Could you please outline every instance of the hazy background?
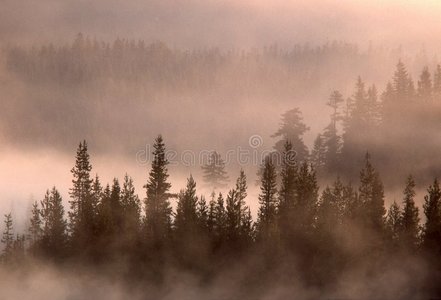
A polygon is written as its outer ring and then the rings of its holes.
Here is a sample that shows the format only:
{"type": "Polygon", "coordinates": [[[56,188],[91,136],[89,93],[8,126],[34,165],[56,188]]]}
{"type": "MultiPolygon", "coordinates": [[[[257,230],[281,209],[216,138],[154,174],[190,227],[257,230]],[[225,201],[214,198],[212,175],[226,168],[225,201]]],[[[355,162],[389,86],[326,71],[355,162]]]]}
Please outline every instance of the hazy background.
{"type": "MultiPolygon", "coordinates": [[[[147,179],[148,166],[139,162],[135,154],[146,149],[158,133],[162,133],[168,147],[181,153],[186,150],[218,149],[221,153],[239,146],[249,149],[248,138],[256,133],[262,136],[264,142],[260,149],[271,149],[275,141],[269,136],[276,131],[281,113],[294,107],[300,107],[304,114],[305,122],[312,128],[305,138],[309,147],[314,137],[327,124],[329,111],[324,104],[332,90],[339,89],[346,97],[350,95],[356,79],[359,74],[369,83],[376,83],[380,92],[384,89],[384,84],[392,75],[397,59],[403,59],[415,79],[424,64],[432,68],[439,62],[436,54],[441,47],[441,26],[439,20],[441,5],[440,1],[273,1],[231,1],[120,1],[108,0],[86,1],[71,0],[67,1],[43,0],[37,2],[2,0],[0,4],[0,45],[5,49],[15,46],[29,47],[52,43],[56,45],[70,44],[79,32],[91,38],[112,42],[117,38],[142,39],[147,42],[162,41],[171,49],[193,50],[219,47],[221,51],[250,51],[274,44],[287,51],[296,45],[322,46],[328,42],[344,41],[358,48],[356,57],[360,63],[367,57],[372,59],[356,65],[342,57],[339,63],[324,60],[320,70],[327,72],[311,90],[303,89],[291,94],[260,94],[236,95],[227,89],[181,94],[172,89],[163,95],[134,91],[109,84],[95,86],[86,92],[55,85],[31,86],[5,67],[5,50],[0,59],[0,97],[2,105],[0,141],[0,176],[1,212],[12,210],[19,220],[23,217],[32,198],[40,200],[46,188],[56,185],[67,201],[71,178],[69,170],[73,167],[75,150],[82,137],[88,139],[94,172],[100,173],[104,182],[110,181],[114,176],[121,178],[126,171],[133,176],[140,196],[144,195],[143,185],[147,179]],[[87,112],[87,118],[66,118],[70,109],[87,112]],[[90,102],[96,110],[89,115],[90,110],[76,104],[90,102]],[[55,108],[52,104],[54,99],[62,100],[72,106],[59,105],[55,108]],[[69,124],[61,131],[59,124],[69,124]],[[373,48],[378,55],[369,56],[373,48]]],[[[179,191],[189,173],[199,173],[199,166],[187,167],[181,165],[169,166],[174,191],[179,191]]],[[[253,187],[255,166],[248,166],[249,185],[253,187]]],[[[251,191],[248,200],[252,207],[257,207],[256,191],[251,191]]],[[[240,166],[236,164],[229,168],[232,183],[240,166]]],[[[228,71],[221,75],[228,79],[228,71]]]]}

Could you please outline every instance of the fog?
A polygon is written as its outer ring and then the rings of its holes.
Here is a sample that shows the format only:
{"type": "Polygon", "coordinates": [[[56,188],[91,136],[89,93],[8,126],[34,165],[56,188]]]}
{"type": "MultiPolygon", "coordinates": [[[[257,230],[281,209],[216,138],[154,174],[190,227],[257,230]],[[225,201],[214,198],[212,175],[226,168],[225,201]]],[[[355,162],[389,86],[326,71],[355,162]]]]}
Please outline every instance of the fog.
{"type": "Polygon", "coordinates": [[[219,46],[230,47],[252,47],[277,42],[286,46],[295,43],[323,43],[329,40],[343,40],[358,43],[366,46],[369,41],[390,46],[399,44],[418,48],[424,45],[428,47],[440,47],[435,37],[441,33],[438,22],[440,5],[438,1],[358,1],[289,1],[279,0],[268,3],[264,1],[200,1],[196,0],[184,1],[115,1],[61,1],[45,0],[31,6],[26,3],[9,0],[4,0],[2,4],[0,32],[3,41],[68,41],[70,37],[79,32],[86,32],[91,35],[112,39],[116,36],[152,40],[159,39],[173,46],[190,48],[219,46]]]}
{"type": "MultiPolygon", "coordinates": [[[[1,0],[0,8],[0,215],[11,212],[14,219],[14,234],[24,233],[29,225],[32,202],[42,200],[47,189],[57,186],[68,211],[76,149],[81,141],[87,140],[92,166],[92,175],[99,174],[103,186],[129,173],[142,202],[151,164],[154,139],[161,133],[166,144],[172,194],[178,194],[192,173],[197,183],[197,194],[208,198],[213,189],[205,183],[201,166],[207,163],[208,153],[218,151],[225,159],[229,179],[227,186],[217,189],[225,194],[233,187],[241,169],[248,175],[248,204],[256,221],[259,207],[258,171],[266,155],[272,151],[279,138],[273,136],[282,124],[282,113],[298,107],[308,129],[302,137],[309,151],[313,150],[315,138],[329,125],[332,109],[326,105],[332,92],[338,89],[345,100],[354,96],[357,77],[361,77],[367,89],[375,84],[381,106],[388,82],[392,82],[398,61],[402,61],[417,91],[423,67],[428,67],[432,77],[440,61],[441,39],[441,4],[438,0],[377,1],[323,0],[319,1],[253,0],[235,1],[121,0],[42,0],[35,3],[11,0],[1,0]]],[[[422,285],[427,273],[427,262],[417,257],[399,256],[387,263],[381,276],[369,274],[368,267],[358,262],[341,273],[334,286],[321,289],[309,285],[298,270],[289,270],[292,281],[280,283],[260,292],[258,280],[251,280],[254,294],[246,296],[247,272],[265,269],[257,250],[245,262],[231,269],[224,267],[207,284],[191,272],[168,268],[161,286],[128,284],[123,276],[109,276],[118,266],[103,270],[78,269],[71,272],[69,262],[64,265],[49,264],[44,261],[30,260],[26,269],[0,272],[0,295],[7,299],[186,299],[283,299],[295,295],[300,299],[335,298],[368,299],[377,294],[391,299],[397,295],[416,298],[422,295],[406,287],[422,285]],[[401,266],[399,258],[410,259],[401,266]]],[[[402,118],[388,128],[395,133],[379,132],[376,136],[360,133],[361,152],[373,152],[373,162],[385,184],[386,208],[394,201],[402,202],[405,177],[412,172],[416,179],[416,203],[423,223],[423,203],[427,188],[441,172],[440,102],[416,110],[409,119],[405,107],[396,113],[402,118]]],[[[320,192],[338,176],[357,188],[364,157],[356,152],[341,170],[318,177],[320,192]]],[[[342,253],[357,254],[355,233],[341,249],[342,253]]],[[[278,278],[287,270],[278,264],[264,276],[278,278]]],[[[344,139],[345,125],[342,121],[337,133],[344,139]]],[[[174,213],[178,205],[174,197],[171,202],[174,213]]]]}

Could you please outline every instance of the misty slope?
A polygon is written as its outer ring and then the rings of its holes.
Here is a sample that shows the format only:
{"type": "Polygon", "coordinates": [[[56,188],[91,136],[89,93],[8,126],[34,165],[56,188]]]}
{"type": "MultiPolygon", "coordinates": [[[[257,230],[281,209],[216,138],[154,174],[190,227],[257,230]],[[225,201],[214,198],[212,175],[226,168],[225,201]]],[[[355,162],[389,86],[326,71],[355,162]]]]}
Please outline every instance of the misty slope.
{"type": "MultiPolygon", "coordinates": [[[[5,138],[5,142],[17,145],[42,147],[50,145],[63,150],[70,149],[83,138],[93,141],[102,151],[134,153],[159,132],[188,149],[200,149],[212,144],[224,151],[237,145],[236,141],[246,142],[252,134],[260,134],[266,138],[275,131],[280,113],[297,106],[303,111],[306,121],[312,128],[308,143],[312,145],[312,137],[326,125],[324,119],[328,113],[324,105],[331,90],[338,89],[349,94],[358,75],[373,83],[385,81],[402,53],[398,51],[377,50],[359,51],[355,46],[342,43],[331,43],[318,47],[300,46],[290,49],[282,49],[275,46],[247,51],[223,51],[216,49],[188,51],[172,49],[161,43],[146,44],[142,42],[117,39],[112,43],[102,42],[78,35],[73,43],[62,46],[45,45],[35,48],[21,47],[5,48],[2,71],[2,93],[5,108],[2,112],[2,134],[5,138]],[[182,139],[174,133],[176,125],[186,132],[198,131],[198,137],[182,139]]],[[[423,55],[410,59],[412,65],[429,63],[423,55]]]]}

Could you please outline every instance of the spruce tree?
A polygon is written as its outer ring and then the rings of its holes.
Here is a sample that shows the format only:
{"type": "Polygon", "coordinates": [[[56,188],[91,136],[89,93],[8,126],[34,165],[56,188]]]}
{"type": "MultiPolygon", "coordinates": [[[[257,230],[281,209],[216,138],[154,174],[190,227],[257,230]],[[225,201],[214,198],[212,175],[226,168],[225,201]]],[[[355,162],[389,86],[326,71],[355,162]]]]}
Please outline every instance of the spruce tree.
{"type": "Polygon", "coordinates": [[[276,227],[277,189],[276,174],[275,167],[272,163],[270,159],[265,159],[261,178],[261,182],[259,198],[259,206],[258,217],[256,225],[257,229],[257,235],[258,239],[265,240],[276,237],[276,227]]]}
{"type": "Polygon", "coordinates": [[[160,245],[170,236],[171,228],[171,214],[172,212],[169,200],[170,196],[169,192],[171,185],[168,181],[168,173],[167,166],[169,162],[166,157],[166,151],[162,136],[159,135],[156,139],[154,144],[153,159],[148,181],[145,187],[147,191],[147,196],[144,201],[145,205],[145,229],[148,241],[154,244],[160,245]]]}
{"type": "Polygon", "coordinates": [[[396,248],[399,246],[400,242],[400,238],[402,230],[402,213],[398,204],[394,201],[391,205],[388,211],[386,218],[386,226],[388,233],[388,235],[393,247],[396,248]]]}
{"type": "Polygon", "coordinates": [[[29,252],[33,255],[38,255],[40,247],[42,234],[42,227],[41,212],[39,208],[38,203],[36,200],[32,205],[31,216],[29,223],[28,232],[29,248],[29,252]]]}
{"type": "Polygon", "coordinates": [[[292,230],[292,221],[297,194],[296,185],[298,169],[297,163],[292,154],[291,156],[293,150],[290,142],[285,142],[285,149],[283,153],[282,166],[280,174],[281,179],[281,183],[278,196],[278,225],[282,239],[286,239],[292,230]]]}
{"type": "Polygon", "coordinates": [[[227,173],[225,169],[225,163],[221,157],[221,155],[214,150],[210,155],[207,164],[202,166],[203,175],[203,179],[206,185],[213,189],[225,188],[228,182],[228,178],[227,173]]]}
{"type": "Polygon", "coordinates": [[[282,116],[282,121],[280,126],[278,130],[272,137],[280,137],[281,139],[277,141],[274,147],[279,153],[283,153],[285,141],[291,142],[293,148],[297,155],[296,157],[298,161],[302,161],[308,158],[309,152],[303,140],[303,135],[310,129],[303,123],[303,118],[301,112],[298,108],[295,108],[286,112],[282,116]]]}
{"type": "Polygon", "coordinates": [[[365,165],[360,174],[360,180],[361,184],[359,188],[359,200],[361,204],[363,212],[359,217],[363,220],[365,226],[369,229],[379,234],[383,233],[384,225],[384,217],[386,212],[384,206],[384,189],[378,173],[371,164],[370,155],[367,153],[365,157],[365,165]]]}
{"type": "Polygon", "coordinates": [[[95,221],[96,211],[93,206],[92,187],[93,180],[90,178],[90,174],[92,167],[89,161],[88,147],[86,141],[82,141],[77,150],[75,166],[72,168],[71,173],[73,174],[72,187],[70,191],[71,200],[69,201],[70,205],[69,218],[69,231],[73,249],[81,250],[83,251],[93,241],[95,230],[95,221]]]}
{"type": "Polygon", "coordinates": [[[441,254],[441,213],[440,209],[441,203],[441,192],[438,180],[436,178],[432,185],[428,189],[428,195],[425,196],[425,201],[423,206],[426,219],[424,226],[423,233],[423,245],[426,250],[436,255],[441,254]]]}
{"type": "Polygon", "coordinates": [[[136,237],[138,232],[140,228],[141,212],[140,204],[140,200],[138,196],[135,191],[134,183],[132,178],[125,173],[123,185],[121,192],[121,205],[123,213],[123,230],[126,236],[130,237],[133,242],[136,237]]]}
{"type": "Polygon", "coordinates": [[[2,256],[1,254],[2,261],[6,263],[10,262],[13,258],[14,253],[13,248],[14,239],[12,214],[10,213],[4,215],[4,221],[5,227],[3,232],[1,241],[3,245],[2,256]]]}
{"type": "Polygon", "coordinates": [[[336,172],[339,165],[340,154],[341,148],[341,138],[338,134],[337,127],[338,122],[342,119],[339,110],[340,104],[344,102],[343,97],[339,91],[334,91],[331,95],[327,104],[332,110],[330,124],[326,127],[322,136],[324,141],[323,144],[325,148],[324,162],[328,173],[332,172],[336,172]]]}
{"type": "Polygon", "coordinates": [[[396,70],[393,77],[393,89],[395,94],[396,100],[401,102],[402,103],[408,100],[409,100],[410,97],[412,93],[412,83],[407,71],[407,70],[404,64],[400,59],[396,66],[396,70]]]}
{"type": "Polygon", "coordinates": [[[318,189],[316,174],[313,168],[305,161],[300,167],[296,179],[296,197],[294,211],[296,212],[293,220],[296,232],[306,236],[313,234],[314,220],[316,214],[318,199],[318,189]]]}
{"type": "Polygon", "coordinates": [[[197,210],[198,198],[196,195],[196,183],[191,175],[187,180],[187,185],[185,190],[181,191],[178,198],[178,202],[176,212],[176,216],[174,222],[175,231],[178,238],[182,238],[183,235],[192,235],[196,234],[198,226],[198,215],[197,210]]]}
{"type": "Polygon", "coordinates": [[[209,228],[208,224],[210,223],[208,222],[209,216],[209,208],[206,201],[205,196],[201,195],[203,196],[200,196],[197,205],[197,214],[199,227],[204,234],[208,232],[209,228]]]}
{"type": "Polygon", "coordinates": [[[62,198],[57,189],[54,187],[49,191],[48,189],[44,198],[41,202],[42,234],[42,251],[45,256],[51,259],[59,259],[65,255],[67,243],[67,224],[64,218],[64,208],[62,204],[62,198]]]}
{"type": "Polygon", "coordinates": [[[401,218],[402,218],[402,235],[401,239],[405,248],[411,251],[416,251],[419,241],[419,212],[418,207],[416,207],[414,199],[415,195],[415,183],[411,175],[406,179],[406,186],[404,190],[404,195],[403,204],[404,206],[401,218]]]}
{"type": "Polygon", "coordinates": [[[431,75],[429,71],[428,67],[424,67],[424,68],[420,76],[420,78],[418,82],[418,87],[417,94],[420,99],[425,102],[428,102],[432,100],[432,84],[431,75]]]}

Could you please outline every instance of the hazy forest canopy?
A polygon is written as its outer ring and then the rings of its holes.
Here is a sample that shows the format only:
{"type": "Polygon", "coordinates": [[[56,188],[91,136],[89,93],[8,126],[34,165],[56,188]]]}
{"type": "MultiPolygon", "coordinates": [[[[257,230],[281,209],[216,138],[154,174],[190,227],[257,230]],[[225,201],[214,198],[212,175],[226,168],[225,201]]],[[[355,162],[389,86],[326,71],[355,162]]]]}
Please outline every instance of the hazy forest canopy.
{"type": "Polygon", "coordinates": [[[230,0],[148,0],[144,1],[94,0],[42,0],[34,4],[12,0],[2,0],[0,10],[0,299],[345,299],[432,299],[441,297],[441,192],[439,180],[441,173],[441,50],[439,17],[441,9],[440,1],[394,0],[377,1],[327,0],[296,1],[230,0]]]}

